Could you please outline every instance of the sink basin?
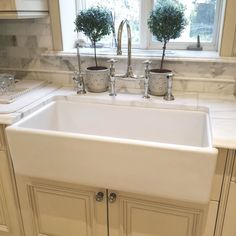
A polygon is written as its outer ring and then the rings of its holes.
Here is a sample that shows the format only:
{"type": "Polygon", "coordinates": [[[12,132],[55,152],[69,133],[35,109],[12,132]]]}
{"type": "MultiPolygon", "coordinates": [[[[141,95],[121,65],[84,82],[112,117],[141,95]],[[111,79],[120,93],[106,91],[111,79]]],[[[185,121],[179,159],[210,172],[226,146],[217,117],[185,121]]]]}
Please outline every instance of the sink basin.
{"type": "Polygon", "coordinates": [[[67,182],[125,191],[198,203],[209,203],[212,182],[217,156],[217,150],[212,147],[210,123],[208,113],[203,111],[152,108],[83,102],[64,100],[60,100],[52,102],[18,122],[7,128],[7,136],[16,174],[67,182]]]}

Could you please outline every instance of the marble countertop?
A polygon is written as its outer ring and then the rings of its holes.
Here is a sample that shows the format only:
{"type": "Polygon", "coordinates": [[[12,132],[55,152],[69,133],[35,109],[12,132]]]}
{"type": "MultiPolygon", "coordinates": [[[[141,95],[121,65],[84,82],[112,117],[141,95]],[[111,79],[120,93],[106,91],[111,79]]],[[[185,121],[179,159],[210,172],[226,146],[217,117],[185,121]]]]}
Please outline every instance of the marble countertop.
{"type": "Polygon", "coordinates": [[[0,103],[0,124],[11,124],[15,122],[20,119],[23,116],[24,112],[22,111],[28,110],[31,106],[36,107],[36,104],[42,100],[42,98],[46,98],[47,96],[60,88],[60,86],[55,84],[48,84],[43,87],[41,87],[23,95],[18,98],[13,102],[8,104],[2,103],[0,103]]]}
{"type": "Polygon", "coordinates": [[[157,97],[153,96],[149,99],[143,99],[141,94],[130,94],[120,93],[115,97],[111,97],[106,93],[95,94],[93,93],[88,93],[84,95],[77,95],[71,87],[63,87],[61,88],[57,85],[49,85],[26,95],[22,98],[10,104],[0,104],[0,123],[9,125],[17,121],[53,100],[58,99],[65,99],[85,101],[91,102],[119,104],[138,106],[153,107],[185,109],[199,110],[205,109],[209,112],[212,124],[213,142],[214,147],[232,149],[236,149],[236,97],[232,95],[201,94],[197,93],[174,93],[175,97],[175,101],[166,101],[161,97],[157,97]]]}

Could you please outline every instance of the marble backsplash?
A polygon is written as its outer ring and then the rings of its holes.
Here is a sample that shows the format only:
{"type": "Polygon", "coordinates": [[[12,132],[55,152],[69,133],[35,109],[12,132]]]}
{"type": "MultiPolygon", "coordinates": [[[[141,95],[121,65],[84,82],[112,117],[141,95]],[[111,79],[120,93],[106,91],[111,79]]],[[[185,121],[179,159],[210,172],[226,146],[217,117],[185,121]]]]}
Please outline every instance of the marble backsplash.
{"type": "MultiPolygon", "coordinates": [[[[174,73],[174,83],[173,87],[174,91],[198,92],[236,95],[236,61],[232,60],[229,61],[225,60],[217,61],[206,59],[199,60],[189,59],[172,59],[168,58],[165,64],[165,68],[171,69],[174,73]]],[[[45,79],[62,84],[71,85],[72,83],[73,71],[78,69],[76,55],[63,55],[45,54],[36,59],[32,59],[29,64],[18,71],[18,75],[21,77],[35,78],[40,79],[45,79]]],[[[118,90],[126,91],[143,89],[143,79],[129,80],[122,80],[118,79],[117,84],[118,90]]],[[[141,63],[147,58],[133,58],[132,62],[134,73],[139,76],[144,74],[144,65],[141,63]]],[[[123,57],[117,57],[118,61],[115,65],[117,75],[125,73],[127,59],[123,57]]],[[[81,55],[82,70],[85,72],[86,67],[93,65],[93,58],[87,55],[81,55]]],[[[105,66],[110,66],[107,61],[110,57],[104,57],[99,58],[99,64],[105,66]]],[[[152,68],[159,67],[160,62],[160,58],[150,58],[152,61],[152,68]]]]}
{"type": "MultiPolygon", "coordinates": [[[[174,73],[174,82],[173,87],[174,91],[198,92],[236,95],[236,62],[225,62],[223,61],[219,62],[203,59],[203,61],[187,60],[180,59],[178,60],[166,59],[165,68],[171,69],[174,73]]],[[[29,59],[27,63],[21,68],[15,66],[7,68],[0,68],[0,70],[12,72],[16,73],[18,78],[26,78],[45,79],[57,83],[65,85],[72,85],[73,83],[72,79],[74,71],[78,69],[76,55],[65,56],[52,55],[46,54],[48,55],[42,55],[36,58],[29,59]]],[[[126,91],[143,89],[143,79],[129,80],[122,80],[118,79],[117,84],[118,90],[126,91]]],[[[144,74],[144,65],[141,63],[147,58],[137,58],[133,60],[133,69],[135,74],[140,76],[144,74]]],[[[115,66],[117,75],[125,73],[127,60],[121,57],[115,66]]],[[[82,55],[81,60],[83,73],[85,71],[86,67],[94,64],[92,57],[82,55]]],[[[99,58],[99,65],[110,66],[107,62],[109,57],[104,58],[99,58]]],[[[160,63],[160,59],[156,59],[152,58],[152,68],[158,67],[160,63]]]]}
{"type": "Polygon", "coordinates": [[[52,37],[51,30],[50,21],[49,17],[39,19],[28,19],[6,20],[0,19],[0,68],[17,68],[19,69],[27,67],[31,61],[39,57],[41,53],[52,49],[52,37]]]}
{"type": "MultiPolygon", "coordinates": [[[[0,20],[0,70],[5,71],[14,72],[18,78],[27,78],[46,79],[61,84],[72,85],[73,71],[78,68],[76,54],[52,53],[52,38],[49,18],[42,19],[9,21],[4,20],[0,20]]],[[[165,68],[170,69],[174,72],[174,91],[198,92],[236,95],[236,58],[185,58],[170,56],[166,56],[165,68]]],[[[124,73],[126,69],[127,58],[124,56],[119,56],[113,55],[103,55],[99,56],[99,65],[110,66],[106,61],[113,56],[119,60],[116,64],[116,73],[124,73]]],[[[131,90],[139,90],[143,88],[143,79],[139,79],[130,81],[124,80],[118,80],[117,84],[119,91],[127,92],[131,90]]],[[[148,57],[133,56],[132,64],[135,75],[144,75],[144,66],[142,63],[148,57]]],[[[92,55],[81,54],[81,62],[83,71],[85,71],[86,67],[94,64],[92,55]]],[[[152,69],[160,66],[160,54],[157,56],[152,56],[152,69]]]]}

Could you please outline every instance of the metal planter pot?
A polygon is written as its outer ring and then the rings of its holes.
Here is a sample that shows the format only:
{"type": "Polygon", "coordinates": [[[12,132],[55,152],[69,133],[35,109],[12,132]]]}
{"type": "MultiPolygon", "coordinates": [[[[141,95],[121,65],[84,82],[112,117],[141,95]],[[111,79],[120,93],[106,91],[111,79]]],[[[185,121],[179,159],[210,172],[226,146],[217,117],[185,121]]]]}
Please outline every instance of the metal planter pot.
{"type": "Polygon", "coordinates": [[[168,70],[161,70],[161,71],[158,69],[151,69],[149,73],[149,92],[151,95],[160,96],[164,96],[167,92],[167,77],[169,76],[173,76],[172,71],[168,70]]]}
{"type": "Polygon", "coordinates": [[[91,92],[97,93],[104,92],[108,90],[109,82],[109,69],[105,67],[88,67],[86,71],[86,83],[88,91],[91,92]]]}

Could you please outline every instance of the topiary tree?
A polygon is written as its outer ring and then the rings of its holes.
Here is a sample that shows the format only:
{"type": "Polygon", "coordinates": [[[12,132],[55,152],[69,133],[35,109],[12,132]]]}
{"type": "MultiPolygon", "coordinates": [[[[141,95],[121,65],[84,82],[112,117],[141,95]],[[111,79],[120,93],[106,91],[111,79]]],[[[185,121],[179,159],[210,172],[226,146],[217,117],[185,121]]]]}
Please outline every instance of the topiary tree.
{"type": "Polygon", "coordinates": [[[161,72],[163,68],[164,58],[165,56],[166,46],[170,39],[175,39],[179,37],[187,24],[187,20],[186,20],[184,12],[185,8],[178,0],[160,0],[155,7],[153,11],[152,11],[148,20],[148,26],[153,35],[155,36],[158,41],[163,42],[163,47],[160,71],[161,72]]]}
{"type": "Polygon", "coordinates": [[[112,29],[112,20],[110,11],[105,8],[99,7],[92,7],[81,11],[80,12],[76,17],[75,23],[77,32],[83,32],[90,40],[91,41],[94,48],[94,56],[96,68],[98,68],[97,58],[96,47],[96,43],[104,37],[104,36],[109,35],[112,29]]]}

